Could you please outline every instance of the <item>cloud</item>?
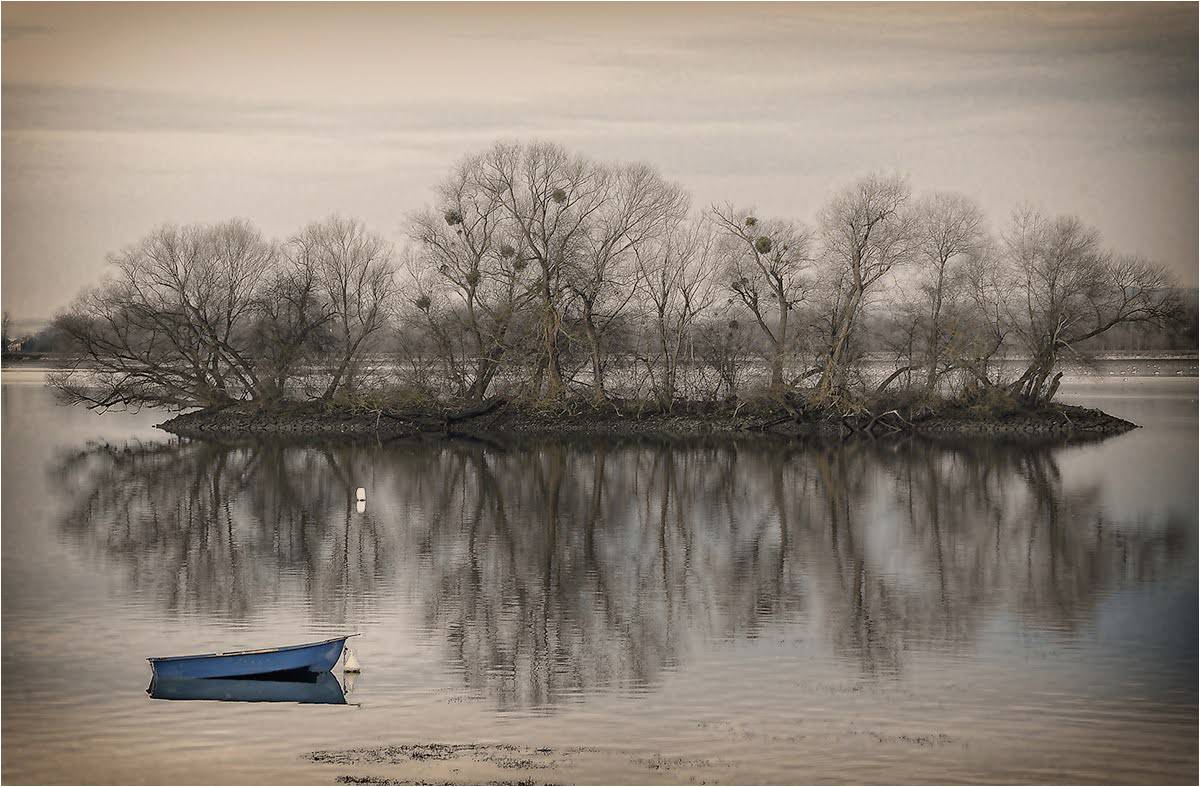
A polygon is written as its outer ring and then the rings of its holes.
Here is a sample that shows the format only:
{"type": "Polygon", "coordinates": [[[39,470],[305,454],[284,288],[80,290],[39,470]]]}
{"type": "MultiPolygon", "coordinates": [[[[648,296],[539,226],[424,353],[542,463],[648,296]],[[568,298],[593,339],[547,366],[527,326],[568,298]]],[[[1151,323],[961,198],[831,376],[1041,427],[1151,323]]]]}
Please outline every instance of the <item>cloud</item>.
{"type": "Polygon", "coordinates": [[[3,128],[5,132],[204,133],[225,136],[256,135],[357,136],[387,132],[447,132],[508,127],[528,109],[524,102],[432,100],[366,102],[241,100],[192,93],[131,89],[24,84],[3,86],[3,128]]]}
{"type": "MultiPolygon", "coordinates": [[[[698,204],[725,200],[758,205],[767,213],[809,221],[832,189],[870,168],[898,168],[911,174],[915,188],[952,188],[973,194],[998,222],[1017,201],[1032,200],[1055,212],[1076,212],[1105,231],[1115,246],[1178,262],[1187,281],[1196,277],[1197,17],[1194,5],[1048,4],[400,4],[14,4],[4,6],[6,37],[3,102],[6,279],[12,298],[31,290],[9,275],[13,259],[93,260],[156,224],[245,214],[281,232],[337,208],[387,229],[424,200],[452,162],[499,139],[547,139],[597,159],[649,162],[693,192],[698,204]]],[[[60,287],[38,295],[52,305],[60,287]]]]}
{"type": "Polygon", "coordinates": [[[21,24],[6,24],[0,26],[0,39],[4,42],[12,42],[30,36],[48,35],[56,32],[53,28],[43,25],[21,24]]]}

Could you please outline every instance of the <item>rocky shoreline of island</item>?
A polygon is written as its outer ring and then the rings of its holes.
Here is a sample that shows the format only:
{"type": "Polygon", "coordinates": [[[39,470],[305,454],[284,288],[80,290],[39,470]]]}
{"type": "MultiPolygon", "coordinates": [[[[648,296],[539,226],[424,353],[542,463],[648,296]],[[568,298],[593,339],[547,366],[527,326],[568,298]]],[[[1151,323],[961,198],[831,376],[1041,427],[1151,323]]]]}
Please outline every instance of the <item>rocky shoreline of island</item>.
{"type": "Polygon", "coordinates": [[[885,436],[905,433],[926,436],[1062,439],[1103,437],[1137,429],[1137,425],[1095,409],[1056,403],[1036,409],[1016,408],[1001,412],[983,413],[960,407],[916,414],[893,410],[881,413],[813,414],[782,407],[770,408],[704,403],[660,409],[610,402],[602,404],[565,403],[550,407],[494,400],[458,410],[424,409],[402,411],[348,407],[298,405],[264,411],[240,406],[199,410],[178,415],[158,425],[167,432],[186,438],[333,438],[386,440],[420,436],[466,437],[497,436],[657,437],[672,438],[766,435],[785,436],[885,436]]]}

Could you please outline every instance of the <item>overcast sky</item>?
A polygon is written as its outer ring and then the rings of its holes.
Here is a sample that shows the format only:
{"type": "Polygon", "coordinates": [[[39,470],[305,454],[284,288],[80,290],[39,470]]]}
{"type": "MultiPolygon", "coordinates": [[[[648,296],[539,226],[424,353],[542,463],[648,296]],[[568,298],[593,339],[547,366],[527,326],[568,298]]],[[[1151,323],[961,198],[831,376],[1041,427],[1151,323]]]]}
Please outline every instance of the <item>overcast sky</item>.
{"type": "Polygon", "coordinates": [[[456,159],[501,139],[547,139],[600,160],[647,161],[690,190],[699,206],[723,200],[811,223],[834,188],[869,170],[905,172],[916,190],[953,189],[975,197],[998,227],[1021,201],[1085,219],[1118,251],[1141,253],[1172,268],[1186,285],[1197,283],[1197,4],[1182,4],[509,4],[136,4],[3,3],[2,300],[15,319],[47,318],[105,272],[104,256],[167,222],[207,222],[241,215],[277,238],[334,211],[361,218],[374,230],[400,242],[406,213],[431,201],[432,187],[456,159]]]}

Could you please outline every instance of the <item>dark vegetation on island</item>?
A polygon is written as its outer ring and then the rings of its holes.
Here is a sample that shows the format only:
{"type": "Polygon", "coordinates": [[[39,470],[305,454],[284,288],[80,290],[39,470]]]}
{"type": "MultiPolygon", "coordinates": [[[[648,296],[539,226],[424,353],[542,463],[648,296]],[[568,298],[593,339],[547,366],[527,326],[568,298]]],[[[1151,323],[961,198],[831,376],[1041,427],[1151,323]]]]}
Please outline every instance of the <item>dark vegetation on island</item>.
{"type": "Polygon", "coordinates": [[[269,240],[243,219],[209,225],[165,226],[110,257],[111,277],[83,293],[51,325],[64,365],[50,380],[64,400],[97,408],[151,406],[192,411],[163,425],[179,433],[403,434],[513,432],[708,434],[758,432],[1102,432],[1130,427],[1121,420],[1053,403],[1065,359],[1076,363],[1113,332],[1151,328],[1194,339],[1194,317],[1162,267],[1105,249],[1096,230],[1073,218],[1019,208],[999,232],[992,232],[980,208],[964,195],[938,191],[914,195],[905,177],[874,173],[851,182],[828,199],[812,226],[724,204],[694,212],[688,193],[645,164],[599,164],[547,143],[500,144],[458,162],[436,189],[436,205],[406,216],[408,243],[400,253],[356,220],[336,216],[310,224],[283,242],[269,240]]]}

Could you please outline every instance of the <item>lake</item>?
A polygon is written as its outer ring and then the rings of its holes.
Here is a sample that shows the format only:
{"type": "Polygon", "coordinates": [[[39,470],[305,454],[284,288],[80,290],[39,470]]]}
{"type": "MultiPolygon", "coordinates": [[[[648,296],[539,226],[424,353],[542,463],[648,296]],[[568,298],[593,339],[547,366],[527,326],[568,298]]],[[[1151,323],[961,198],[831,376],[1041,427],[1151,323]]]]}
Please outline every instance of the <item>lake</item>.
{"type": "Polygon", "coordinates": [[[1195,377],[1068,380],[1060,398],[1126,417],[1144,428],[1099,443],[1030,445],[977,440],[733,441],[400,441],[384,445],[183,442],[154,428],[162,412],[96,414],[56,405],[38,369],[3,371],[2,776],[6,783],[908,783],[1193,783],[1197,781],[1197,382],[1195,377]],[[355,631],[361,673],[332,688],[345,705],[152,699],[147,657],[298,643],[355,631]],[[355,488],[366,488],[365,511],[355,507],[355,488]]]}

